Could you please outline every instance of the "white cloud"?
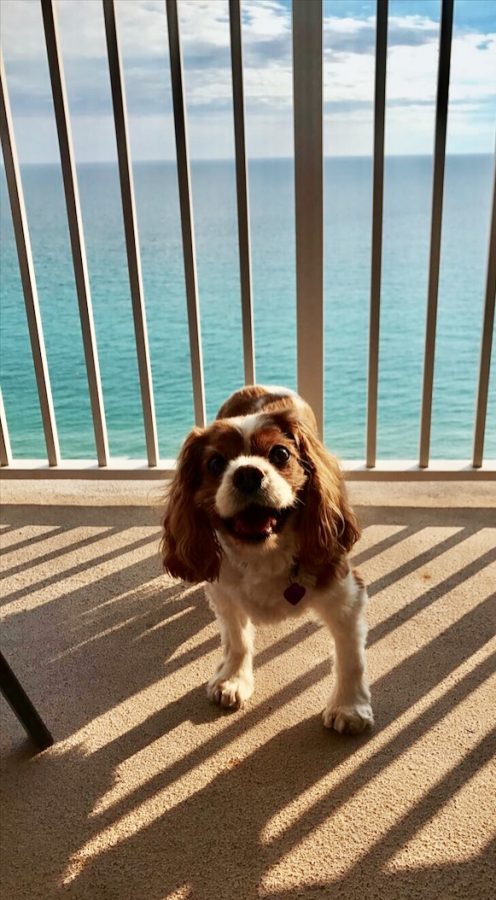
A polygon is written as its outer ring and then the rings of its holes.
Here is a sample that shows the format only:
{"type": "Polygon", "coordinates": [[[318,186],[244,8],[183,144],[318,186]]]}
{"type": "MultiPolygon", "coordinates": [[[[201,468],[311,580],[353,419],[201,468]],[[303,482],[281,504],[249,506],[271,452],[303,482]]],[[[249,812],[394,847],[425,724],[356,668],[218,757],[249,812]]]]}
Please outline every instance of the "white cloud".
{"type": "Polygon", "coordinates": [[[324,34],[330,38],[337,34],[356,35],[361,32],[368,31],[375,26],[375,17],[369,17],[366,19],[360,19],[349,17],[344,17],[330,16],[325,18],[324,23],[324,34]]]}

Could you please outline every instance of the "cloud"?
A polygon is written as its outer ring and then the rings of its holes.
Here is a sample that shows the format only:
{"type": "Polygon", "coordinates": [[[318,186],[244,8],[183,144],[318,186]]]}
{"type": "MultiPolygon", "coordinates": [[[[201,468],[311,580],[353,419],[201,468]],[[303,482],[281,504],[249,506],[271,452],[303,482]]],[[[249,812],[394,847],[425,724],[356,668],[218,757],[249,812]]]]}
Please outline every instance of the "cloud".
{"type": "MultiPolygon", "coordinates": [[[[375,49],[375,16],[370,16],[364,19],[350,17],[327,16],[324,20],[324,42],[328,54],[350,52],[357,54],[373,54],[375,49]]],[[[437,41],[439,29],[437,23],[425,17],[417,15],[390,16],[388,18],[388,47],[405,46],[416,46],[437,41]]]]}

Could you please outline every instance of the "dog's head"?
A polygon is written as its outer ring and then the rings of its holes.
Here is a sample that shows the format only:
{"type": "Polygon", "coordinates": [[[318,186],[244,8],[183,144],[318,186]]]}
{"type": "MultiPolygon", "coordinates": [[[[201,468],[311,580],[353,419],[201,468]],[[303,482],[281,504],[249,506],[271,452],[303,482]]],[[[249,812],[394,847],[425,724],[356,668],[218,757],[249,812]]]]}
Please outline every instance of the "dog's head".
{"type": "Polygon", "coordinates": [[[336,459],[324,448],[311,427],[292,413],[261,413],[216,421],[206,429],[194,429],[184,443],[170,489],[164,518],[161,548],[165,569],[172,575],[191,582],[212,581],[218,577],[222,555],[221,543],[242,559],[253,559],[254,555],[276,552],[289,528],[294,531],[298,563],[308,572],[317,573],[347,552],[359,536],[357,521],[348,503],[342,475],[336,459]]]}

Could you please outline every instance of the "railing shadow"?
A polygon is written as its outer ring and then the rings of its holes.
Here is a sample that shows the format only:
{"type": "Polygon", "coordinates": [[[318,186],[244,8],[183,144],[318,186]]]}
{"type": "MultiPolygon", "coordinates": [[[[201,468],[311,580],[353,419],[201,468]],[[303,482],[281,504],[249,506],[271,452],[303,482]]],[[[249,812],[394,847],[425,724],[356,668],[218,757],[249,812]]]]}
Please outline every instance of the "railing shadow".
{"type": "Polygon", "coordinates": [[[491,846],[470,860],[425,866],[411,866],[401,871],[385,871],[368,862],[361,868],[360,873],[354,872],[352,876],[345,876],[329,882],[315,880],[314,884],[287,890],[281,890],[259,895],[271,900],[314,900],[314,898],[333,897],[346,898],[355,896],[363,896],[364,885],[373,885],[377,897],[387,900],[401,900],[408,897],[430,900],[450,899],[456,897],[471,898],[476,896],[480,900],[492,900],[494,893],[494,871],[493,858],[496,847],[496,842],[491,842],[491,846]]]}

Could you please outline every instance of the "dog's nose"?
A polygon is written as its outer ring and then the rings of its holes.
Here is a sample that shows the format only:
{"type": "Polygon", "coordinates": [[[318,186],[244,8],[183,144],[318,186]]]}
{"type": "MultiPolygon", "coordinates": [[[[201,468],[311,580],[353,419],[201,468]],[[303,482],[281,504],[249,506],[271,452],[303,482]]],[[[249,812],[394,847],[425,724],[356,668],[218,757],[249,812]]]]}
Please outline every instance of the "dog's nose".
{"type": "Polygon", "coordinates": [[[233,482],[236,488],[241,492],[248,495],[255,493],[260,487],[265,473],[260,469],[254,466],[245,465],[247,466],[241,466],[235,470],[233,477],[233,482]]]}

